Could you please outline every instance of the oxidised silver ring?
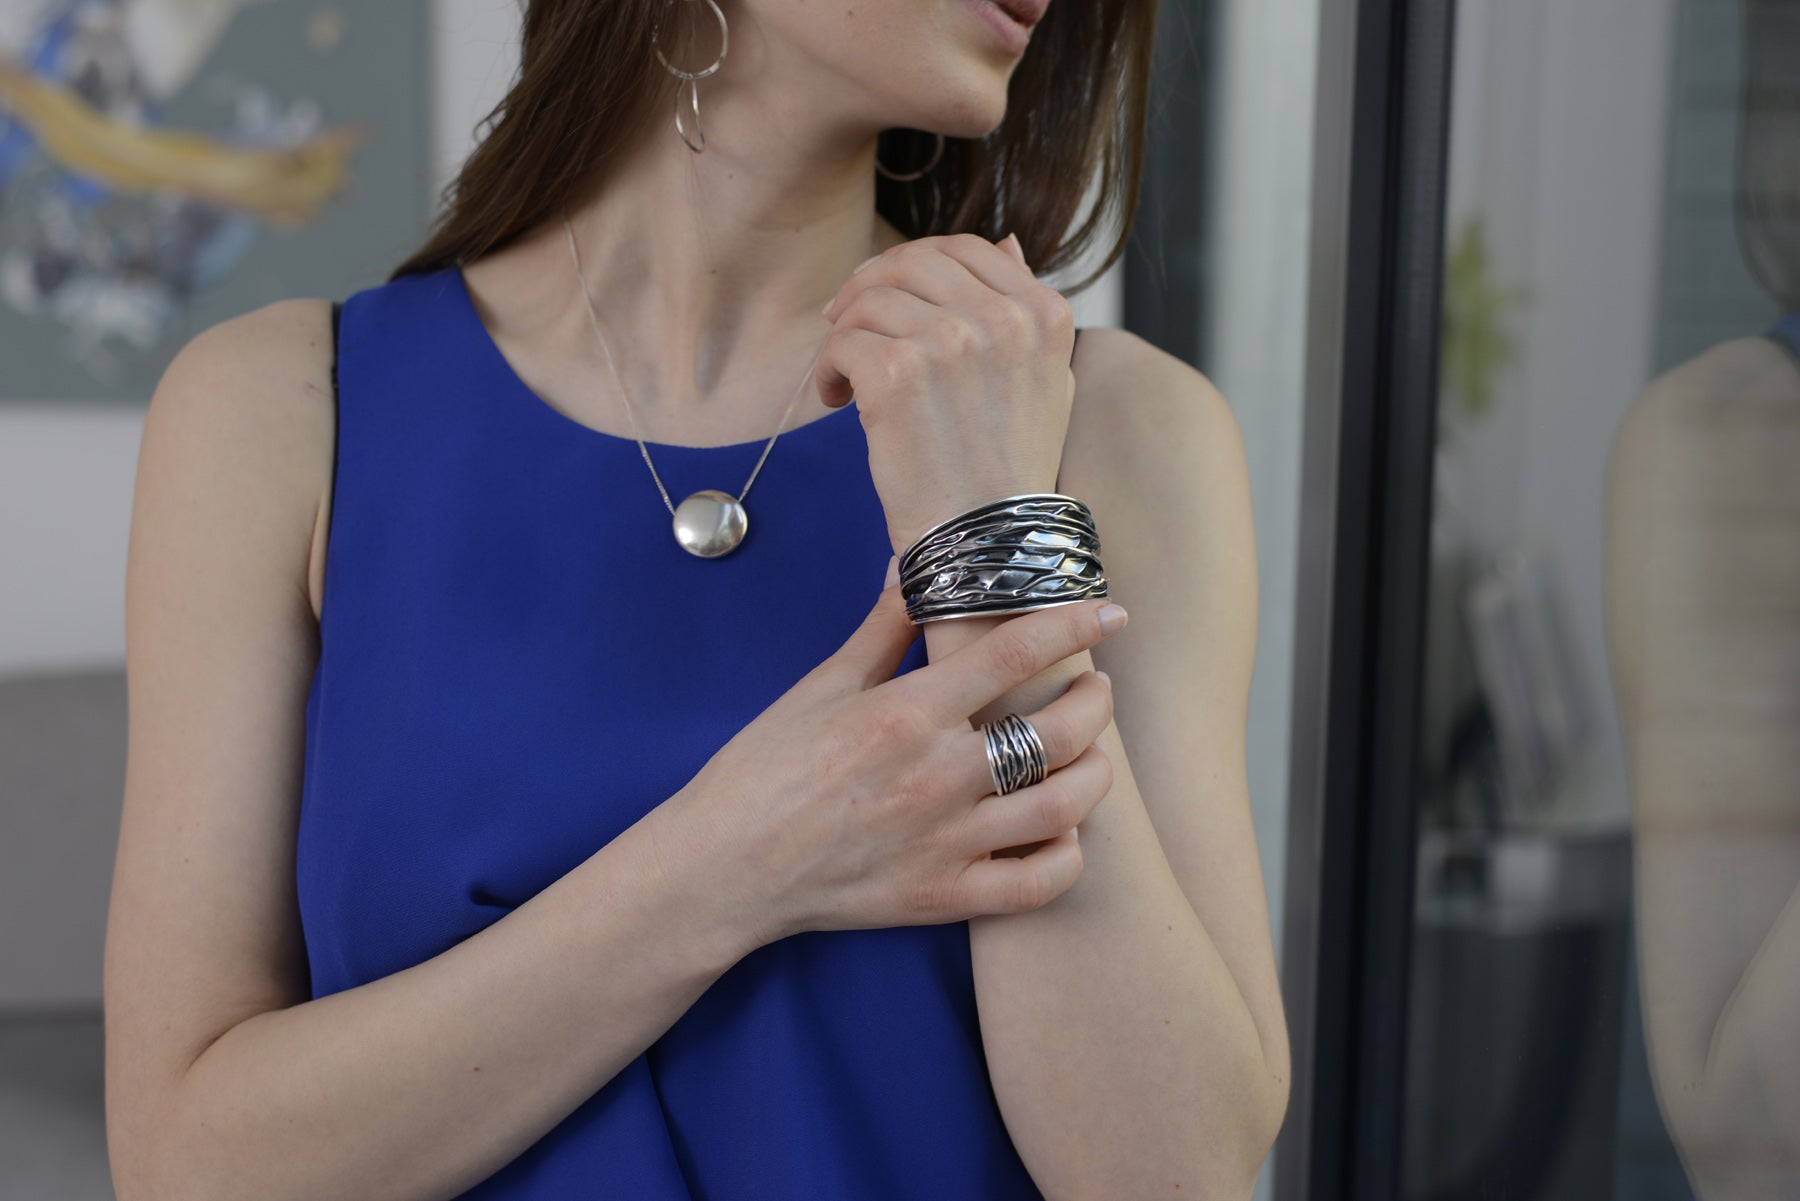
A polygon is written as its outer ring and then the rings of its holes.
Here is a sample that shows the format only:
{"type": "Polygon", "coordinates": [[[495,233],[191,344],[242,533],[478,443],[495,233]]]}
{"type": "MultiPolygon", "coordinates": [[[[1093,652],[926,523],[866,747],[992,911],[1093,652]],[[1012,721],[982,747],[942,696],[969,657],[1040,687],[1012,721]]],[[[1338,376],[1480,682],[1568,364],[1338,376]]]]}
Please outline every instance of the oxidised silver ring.
{"type": "Polygon", "coordinates": [[[991,780],[996,794],[1004,795],[1042,781],[1048,774],[1047,755],[1037,732],[1028,719],[1014,713],[983,725],[986,753],[991,780]]]}

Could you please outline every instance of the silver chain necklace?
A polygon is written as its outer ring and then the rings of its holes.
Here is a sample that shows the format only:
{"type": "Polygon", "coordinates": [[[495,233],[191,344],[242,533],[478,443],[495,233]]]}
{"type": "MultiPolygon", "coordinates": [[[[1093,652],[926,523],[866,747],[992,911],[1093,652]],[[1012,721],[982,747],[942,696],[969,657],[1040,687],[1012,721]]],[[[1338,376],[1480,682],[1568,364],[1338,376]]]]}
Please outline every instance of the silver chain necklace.
{"type": "Polygon", "coordinates": [[[747,531],[748,520],[743,500],[817,365],[817,352],[790,401],[775,434],[765,446],[742,491],[736,497],[717,489],[703,489],[688,496],[679,507],[675,506],[653,466],[600,326],[585,280],[573,232],[565,210],[562,216],[578,284],[587,309],[591,324],[616,383],[643,458],[672,516],[674,536],[683,549],[700,558],[717,558],[732,552],[742,541],[747,531]]]}

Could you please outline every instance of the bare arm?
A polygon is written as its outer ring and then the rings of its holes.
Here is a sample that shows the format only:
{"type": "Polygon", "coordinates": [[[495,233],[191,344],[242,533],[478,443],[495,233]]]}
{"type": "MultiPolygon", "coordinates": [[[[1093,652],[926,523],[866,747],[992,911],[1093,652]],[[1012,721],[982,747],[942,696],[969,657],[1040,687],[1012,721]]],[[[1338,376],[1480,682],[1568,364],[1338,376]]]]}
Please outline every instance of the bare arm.
{"type": "MultiPolygon", "coordinates": [[[[1038,1187],[1050,1198],[1247,1198],[1286,1113],[1289,1049],[1245,777],[1245,720],[1256,639],[1256,562],[1247,468],[1237,423],[1223,395],[1194,368],[1125,331],[1093,328],[1081,338],[1082,368],[1058,488],[1089,503],[1101,535],[1111,597],[1130,611],[1130,624],[1113,639],[1063,661],[974,714],[977,722],[1039,707],[1092,665],[1111,676],[1115,719],[1095,742],[1111,763],[1111,786],[1080,828],[1084,874],[1070,891],[1033,913],[973,919],[971,952],[987,1061],[1002,1115],[1038,1187]]],[[[930,623],[923,632],[933,662],[996,626],[999,618],[930,623]]]]}
{"type": "Polygon", "coordinates": [[[1659,1105],[1701,1197],[1711,1201],[1793,1196],[1800,1185],[1800,1037],[1793,1019],[1800,997],[1800,753],[1793,737],[1800,697],[1791,669],[1800,646],[1800,492],[1791,465],[1800,440],[1800,375],[1773,344],[1747,338],[1718,347],[1656,381],[1630,412],[1613,446],[1608,489],[1608,635],[1632,782],[1639,968],[1648,1049],[1659,1105]]]}
{"type": "Polygon", "coordinates": [[[653,824],[669,810],[659,809],[508,916],[431,960],[363,986],[246,1019],[206,1049],[170,1095],[154,1176],[172,1197],[425,1199],[458,1196],[521,1154],[658,1039],[749,946],[736,940],[733,916],[715,910],[711,885],[691,863],[666,876],[659,868],[653,824]]]}
{"type": "Polygon", "coordinates": [[[660,854],[663,848],[703,849],[671,805],[661,807],[508,916],[432,959],[363,986],[311,1000],[292,874],[306,696],[318,643],[307,583],[332,465],[328,307],[322,300],[281,301],[203,332],[171,364],[152,402],[140,450],[127,579],[129,761],[104,960],[108,1139],[115,1189],[122,1200],[353,1197],[389,1201],[453,1197],[494,1173],[567,1116],[669,1028],[718,977],[763,940],[704,858],[660,854]]]}

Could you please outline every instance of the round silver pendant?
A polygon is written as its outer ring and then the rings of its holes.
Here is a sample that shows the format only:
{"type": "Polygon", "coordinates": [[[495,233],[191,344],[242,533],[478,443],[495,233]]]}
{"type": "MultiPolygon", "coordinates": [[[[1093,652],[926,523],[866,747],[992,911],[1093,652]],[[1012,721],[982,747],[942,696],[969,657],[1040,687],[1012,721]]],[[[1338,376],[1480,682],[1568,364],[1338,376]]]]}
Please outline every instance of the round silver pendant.
{"type": "Polygon", "coordinates": [[[673,519],[675,537],[682,547],[698,557],[713,558],[727,554],[740,544],[747,530],[747,515],[741,503],[730,494],[718,490],[706,489],[690,495],[676,508],[673,519]]]}

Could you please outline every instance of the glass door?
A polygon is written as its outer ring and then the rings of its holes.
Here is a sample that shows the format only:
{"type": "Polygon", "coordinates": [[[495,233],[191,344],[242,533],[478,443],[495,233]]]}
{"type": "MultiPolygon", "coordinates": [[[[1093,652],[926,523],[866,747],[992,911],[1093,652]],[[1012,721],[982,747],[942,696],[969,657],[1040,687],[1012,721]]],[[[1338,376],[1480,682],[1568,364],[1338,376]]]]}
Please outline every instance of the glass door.
{"type": "Polygon", "coordinates": [[[1356,9],[1345,170],[1347,211],[1331,528],[1337,563],[1322,619],[1334,635],[1322,669],[1325,759],[1311,841],[1314,973],[1304,994],[1310,1077],[1282,1195],[1418,1201],[1716,1201],[1800,1197],[1800,470],[1800,0],[1364,0],[1356,9]]]}

